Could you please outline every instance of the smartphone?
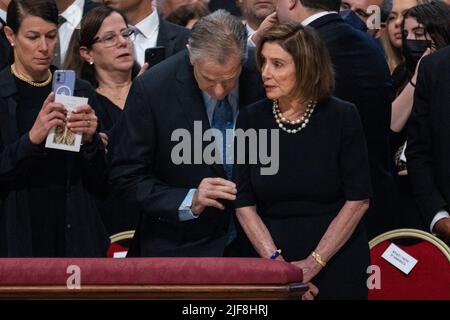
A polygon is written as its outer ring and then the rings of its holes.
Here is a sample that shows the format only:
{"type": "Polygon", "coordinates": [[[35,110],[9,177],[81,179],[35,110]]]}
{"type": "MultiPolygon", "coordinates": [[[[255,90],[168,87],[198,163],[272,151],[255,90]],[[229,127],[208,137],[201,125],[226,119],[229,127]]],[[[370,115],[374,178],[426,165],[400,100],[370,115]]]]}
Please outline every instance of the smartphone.
{"type": "Polygon", "coordinates": [[[149,68],[151,68],[165,59],[165,47],[155,47],[153,48],[147,48],[145,51],[145,62],[149,64],[149,68]]]}
{"type": "Polygon", "coordinates": [[[52,87],[53,85],[53,90],[56,94],[60,94],[68,96],[73,96],[75,85],[76,75],[74,71],[72,70],[56,70],[54,73],[52,87]]]}

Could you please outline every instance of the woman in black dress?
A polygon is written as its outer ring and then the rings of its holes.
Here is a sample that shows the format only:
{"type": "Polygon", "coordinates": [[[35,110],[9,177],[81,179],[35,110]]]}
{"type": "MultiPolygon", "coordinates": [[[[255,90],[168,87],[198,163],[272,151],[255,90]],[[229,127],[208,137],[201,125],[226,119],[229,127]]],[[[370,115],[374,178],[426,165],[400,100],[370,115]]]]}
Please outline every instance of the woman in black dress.
{"type": "MultiPolygon", "coordinates": [[[[52,74],[50,67],[57,39],[58,11],[54,0],[12,0],[8,8],[8,15],[5,33],[14,50],[14,63],[3,70],[0,74],[0,257],[86,257],[105,256],[108,243],[108,238],[92,197],[92,192],[103,178],[106,168],[104,147],[97,132],[97,118],[94,110],[88,105],[78,107],[76,112],[66,114],[64,106],[54,102],[54,94],[52,90],[52,74]],[[81,149],[79,153],[45,148],[46,137],[52,127],[66,125],[73,132],[83,133],[81,149]]],[[[87,83],[76,81],[74,96],[88,97],[91,104],[95,103],[95,93],[87,83]]]]}
{"type": "MultiPolygon", "coordinates": [[[[303,270],[304,282],[312,282],[319,288],[319,299],[367,299],[366,272],[370,260],[367,237],[359,221],[368,208],[371,189],[367,152],[363,130],[355,105],[331,97],[334,87],[334,77],[328,53],[314,30],[297,25],[288,24],[275,27],[263,36],[257,50],[257,60],[262,72],[267,98],[241,111],[237,127],[244,129],[258,129],[278,130],[280,141],[270,141],[269,151],[275,142],[279,144],[279,153],[271,156],[278,156],[279,164],[278,172],[273,175],[261,174],[262,163],[236,165],[234,172],[238,190],[236,204],[238,220],[257,253],[262,257],[289,261],[303,270]],[[277,249],[282,249],[282,254],[277,256],[277,249]]],[[[303,297],[310,298],[316,293],[313,289],[303,297]]]]}
{"type": "MultiPolygon", "coordinates": [[[[100,6],[91,10],[82,18],[80,32],[80,49],[78,54],[74,54],[75,59],[81,59],[79,74],[82,79],[89,81],[96,90],[100,111],[99,116],[102,125],[101,136],[108,145],[108,155],[112,154],[114,143],[114,134],[113,127],[120,118],[134,77],[144,72],[149,67],[146,63],[142,68],[135,62],[133,44],[135,30],[129,26],[123,14],[110,7],[100,6]]],[[[121,232],[135,229],[139,218],[139,212],[118,195],[112,195],[106,181],[102,193],[97,199],[97,204],[108,232],[111,235],[121,232]]]]}

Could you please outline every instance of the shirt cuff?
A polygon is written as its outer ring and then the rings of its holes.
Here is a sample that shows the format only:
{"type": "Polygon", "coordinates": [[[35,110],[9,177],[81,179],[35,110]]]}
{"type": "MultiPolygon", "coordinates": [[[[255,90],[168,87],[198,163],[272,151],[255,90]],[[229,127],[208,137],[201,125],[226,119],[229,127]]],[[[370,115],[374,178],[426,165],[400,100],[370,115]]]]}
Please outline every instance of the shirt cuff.
{"type": "Polygon", "coordinates": [[[181,204],[178,210],[179,210],[179,220],[183,222],[184,221],[192,220],[198,218],[198,215],[195,215],[191,210],[192,203],[194,194],[197,189],[190,189],[185,198],[181,204]]]}
{"type": "Polygon", "coordinates": [[[444,210],[441,210],[435,215],[430,225],[430,229],[431,233],[436,234],[433,232],[435,224],[439,221],[446,218],[450,218],[450,216],[448,212],[444,210]]]}

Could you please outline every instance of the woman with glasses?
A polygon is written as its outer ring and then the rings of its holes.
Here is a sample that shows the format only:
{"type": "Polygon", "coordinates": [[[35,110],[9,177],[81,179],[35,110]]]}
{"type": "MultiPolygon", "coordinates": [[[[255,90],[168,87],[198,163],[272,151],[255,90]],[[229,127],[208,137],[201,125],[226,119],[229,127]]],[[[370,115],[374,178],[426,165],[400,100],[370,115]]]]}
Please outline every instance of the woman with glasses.
{"type": "MultiPolygon", "coordinates": [[[[128,26],[125,16],[118,11],[110,7],[100,6],[90,11],[81,21],[80,36],[80,55],[83,60],[78,71],[80,78],[87,80],[93,85],[97,92],[106,112],[106,118],[102,123],[103,129],[108,130],[112,127],[120,115],[125,103],[133,78],[139,74],[139,67],[134,58],[134,52],[133,41],[135,38],[135,31],[132,27],[128,26]]],[[[146,71],[147,65],[145,65],[142,71],[146,71]]]]}
{"type": "Polygon", "coordinates": [[[92,191],[102,180],[106,172],[105,150],[97,130],[97,117],[94,109],[96,96],[90,85],[81,81],[76,81],[74,96],[89,97],[89,104],[78,107],[76,111],[67,113],[63,105],[54,102],[55,95],[52,91],[53,70],[51,66],[57,40],[58,11],[54,0],[12,0],[8,8],[5,34],[13,49],[14,63],[1,71],[0,76],[0,257],[89,257],[104,256],[108,245],[108,238],[95,203],[92,191]],[[72,131],[83,134],[81,152],[71,152],[46,148],[44,143],[51,128],[64,125],[72,131]]]}
{"type": "MultiPolygon", "coordinates": [[[[121,115],[130,89],[133,78],[147,69],[147,63],[139,71],[139,65],[135,62],[133,42],[135,35],[135,29],[129,26],[124,15],[111,7],[100,6],[91,10],[81,21],[80,36],[80,56],[83,60],[79,72],[81,78],[90,82],[96,88],[97,96],[102,112],[100,116],[102,127],[102,139],[108,146],[108,154],[112,153],[114,135],[112,128],[121,115]]],[[[102,196],[97,199],[97,203],[107,230],[111,234],[134,229],[138,221],[138,212],[123,201],[109,193],[109,189],[106,185],[103,189],[102,196]]]]}

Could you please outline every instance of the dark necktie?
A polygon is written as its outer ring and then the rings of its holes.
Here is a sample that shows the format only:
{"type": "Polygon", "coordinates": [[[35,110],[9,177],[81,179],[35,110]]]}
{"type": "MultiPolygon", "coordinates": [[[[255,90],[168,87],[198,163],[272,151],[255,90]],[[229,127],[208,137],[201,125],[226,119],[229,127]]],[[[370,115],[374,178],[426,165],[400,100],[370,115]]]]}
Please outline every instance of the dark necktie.
{"type": "MultiPolygon", "coordinates": [[[[62,68],[63,61],[61,61],[61,52],[59,34],[58,36],[58,40],[55,47],[54,57],[53,61],[53,65],[54,65],[59,68],[62,68]]],[[[58,28],[67,21],[63,16],[59,15],[58,16],[58,28]]]]}
{"type": "Polygon", "coordinates": [[[226,129],[234,129],[233,116],[233,111],[231,106],[228,100],[228,96],[222,100],[218,101],[218,102],[214,110],[211,127],[219,130],[222,134],[223,139],[222,152],[222,157],[225,171],[228,179],[231,179],[232,175],[232,164],[227,162],[227,153],[231,152],[233,147],[233,138],[231,141],[227,141],[226,136],[226,129]]]}

